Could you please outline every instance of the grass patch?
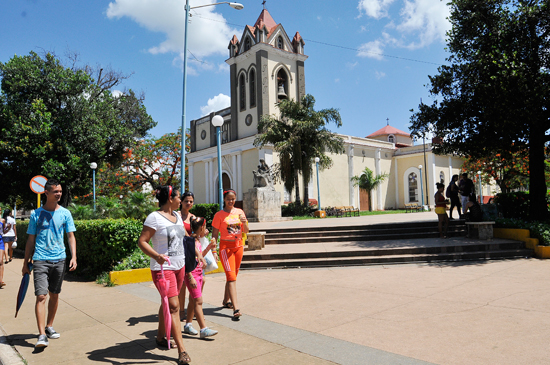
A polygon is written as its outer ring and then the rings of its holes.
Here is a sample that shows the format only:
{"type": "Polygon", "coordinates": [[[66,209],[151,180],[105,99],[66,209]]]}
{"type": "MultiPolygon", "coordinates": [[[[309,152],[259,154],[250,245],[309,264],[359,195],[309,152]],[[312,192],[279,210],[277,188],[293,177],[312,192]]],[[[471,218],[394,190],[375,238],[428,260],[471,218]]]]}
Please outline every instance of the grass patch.
{"type": "MultiPolygon", "coordinates": [[[[385,211],[363,211],[359,212],[360,216],[364,216],[379,215],[391,214],[406,213],[406,211],[404,210],[389,210],[385,211]]],[[[302,220],[313,219],[317,219],[316,217],[312,216],[295,216],[294,215],[293,220],[302,220]]],[[[330,216],[325,217],[328,218],[340,218],[342,217],[330,216]]]]}

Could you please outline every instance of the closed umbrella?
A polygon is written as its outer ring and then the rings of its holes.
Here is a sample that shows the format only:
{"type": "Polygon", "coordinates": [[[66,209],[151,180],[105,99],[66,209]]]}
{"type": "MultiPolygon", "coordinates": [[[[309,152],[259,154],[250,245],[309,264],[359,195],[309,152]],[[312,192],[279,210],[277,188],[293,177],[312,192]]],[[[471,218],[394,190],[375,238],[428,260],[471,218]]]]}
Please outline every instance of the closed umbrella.
{"type": "MultiPolygon", "coordinates": [[[[17,297],[15,319],[17,316],[18,312],[21,307],[27,292],[28,287],[30,279],[30,275],[29,273],[25,273],[22,278],[20,286],[17,297]]],[[[33,268],[33,264],[31,263],[26,264],[28,265],[29,272],[31,272],[33,268]]]]}
{"type": "MultiPolygon", "coordinates": [[[[161,277],[158,281],[157,287],[161,296],[161,301],[163,308],[164,322],[168,347],[170,350],[170,339],[172,320],[169,306],[168,297],[168,290],[170,285],[170,281],[165,278],[164,274],[163,265],[161,265],[161,277]]],[[[170,265],[170,261],[167,257],[168,264],[170,265]]]]}

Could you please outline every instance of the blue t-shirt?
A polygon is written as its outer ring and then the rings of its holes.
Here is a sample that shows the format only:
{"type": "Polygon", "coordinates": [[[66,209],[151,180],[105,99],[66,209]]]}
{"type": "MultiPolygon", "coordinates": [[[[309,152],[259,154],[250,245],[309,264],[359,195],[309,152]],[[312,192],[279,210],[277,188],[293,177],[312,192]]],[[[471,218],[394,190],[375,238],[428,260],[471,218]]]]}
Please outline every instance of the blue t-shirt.
{"type": "Polygon", "coordinates": [[[43,208],[39,208],[32,213],[30,219],[27,234],[31,234],[36,236],[35,251],[33,256],[33,260],[57,260],[66,258],[64,239],[64,232],[72,232],[76,231],[72,216],[69,210],[61,207],[54,211],[48,211],[43,208]]]}

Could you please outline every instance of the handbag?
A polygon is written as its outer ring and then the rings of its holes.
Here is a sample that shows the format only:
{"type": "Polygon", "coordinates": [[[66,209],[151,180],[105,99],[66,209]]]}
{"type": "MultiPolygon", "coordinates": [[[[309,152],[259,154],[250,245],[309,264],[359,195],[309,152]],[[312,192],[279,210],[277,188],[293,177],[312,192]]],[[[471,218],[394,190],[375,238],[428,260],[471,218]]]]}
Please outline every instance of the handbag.
{"type": "Polygon", "coordinates": [[[185,257],[185,273],[187,273],[191,272],[196,268],[197,264],[196,258],[195,255],[195,240],[194,238],[189,236],[185,236],[183,241],[185,257]]]}
{"type": "MultiPolygon", "coordinates": [[[[215,260],[213,255],[212,250],[209,250],[207,254],[203,256],[206,262],[206,267],[204,268],[204,272],[207,273],[218,269],[218,266],[216,260],[215,260]]],[[[208,246],[210,242],[209,241],[206,237],[201,237],[199,241],[200,241],[202,250],[204,251],[208,246]]]]}

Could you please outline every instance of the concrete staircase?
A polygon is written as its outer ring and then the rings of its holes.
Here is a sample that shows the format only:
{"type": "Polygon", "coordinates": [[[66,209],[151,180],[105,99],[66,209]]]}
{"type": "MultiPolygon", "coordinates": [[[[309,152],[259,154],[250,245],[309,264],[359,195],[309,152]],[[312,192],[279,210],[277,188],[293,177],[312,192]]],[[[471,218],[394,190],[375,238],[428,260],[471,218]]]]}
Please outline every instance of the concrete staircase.
{"type": "Polygon", "coordinates": [[[354,225],[343,227],[288,228],[283,230],[270,229],[266,231],[265,241],[266,247],[260,251],[246,251],[241,265],[241,269],[282,268],[315,267],[345,266],[418,262],[471,261],[475,260],[506,259],[532,256],[534,251],[525,249],[523,242],[495,239],[488,241],[473,240],[466,237],[467,229],[464,220],[455,220],[450,222],[447,239],[439,239],[437,222],[392,223],[369,225],[354,225]]]}

